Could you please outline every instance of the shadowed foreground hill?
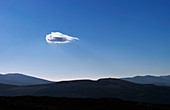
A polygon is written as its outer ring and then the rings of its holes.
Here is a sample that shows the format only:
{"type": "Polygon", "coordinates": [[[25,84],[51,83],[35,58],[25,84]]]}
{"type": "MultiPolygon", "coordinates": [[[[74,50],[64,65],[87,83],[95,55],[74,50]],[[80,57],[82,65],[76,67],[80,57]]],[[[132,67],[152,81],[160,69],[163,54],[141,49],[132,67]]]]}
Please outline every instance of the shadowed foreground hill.
{"type": "Polygon", "coordinates": [[[136,101],[154,103],[170,104],[170,87],[160,86],[150,85],[138,84],[118,79],[100,79],[96,81],[88,80],[83,80],[69,81],[65,81],[48,84],[39,85],[25,86],[19,86],[9,87],[5,89],[1,89],[0,94],[2,96],[22,96],[26,95],[33,96],[45,96],[60,97],[81,98],[120,98],[120,99],[136,101]]]}
{"type": "Polygon", "coordinates": [[[125,101],[118,99],[90,99],[72,98],[64,98],[46,97],[0,97],[0,110],[15,110],[13,109],[20,110],[61,110],[168,110],[170,109],[170,105],[151,104],[147,103],[141,103],[137,102],[125,101]]]}

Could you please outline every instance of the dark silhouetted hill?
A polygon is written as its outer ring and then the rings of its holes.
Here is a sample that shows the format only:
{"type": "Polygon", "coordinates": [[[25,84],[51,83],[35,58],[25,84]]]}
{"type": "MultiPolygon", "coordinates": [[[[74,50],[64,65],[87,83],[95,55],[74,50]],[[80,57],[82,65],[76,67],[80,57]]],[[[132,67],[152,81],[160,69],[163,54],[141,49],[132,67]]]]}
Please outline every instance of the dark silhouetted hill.
{"type": "Polygon", "coordinates": [[[28,85],[43,84],[49,83],[51,82],[43,79],[42,79],[30,76],[17,73],[11,73],[9,74],[0,74],[0,83],[4,84],[17,85],[28,85]]]}
{"type": "Polygon", "coordinates": [[[169,75],[167,76],[155,76],[148,75],[144,76],[138,76],[125,78],[121,78],[124,80],[136,83],[145,84],[153,84],[163,86],[170,86],[170,76],[169,75]]]}
{"type": "Polygon", "coordinates": [[[109,99],[103,98],[97,99],[93,99],[85,98],[87,99],[77,98],[65,98],[47,97],[41,97],[25,96],[23,97],[0,97],[0,110],[168,110],[170,109],[170,105],[160,104],[154,104],[135,102],[122,100],[120,99],[109,99]]]}
{"type": "Polygon", "coordinates": [[[170,104],[170,87],[163,86],[159,86],[144,84],[138,84],[118,79],[111,79],[107,78],[109,79],[100,79],[96,81],[89,80],[85,80],[65,81],[47,84],[38,85],[24,86],[11,87],[6,89],[1,89],[1,86],[0,89],[0,95],[3,96],[23,96],[27,95],[32,96],[45,96],[60,97],[81,98],[118,98],[126,100],[137,101],[141,102],[158,103],[170,104]]]}

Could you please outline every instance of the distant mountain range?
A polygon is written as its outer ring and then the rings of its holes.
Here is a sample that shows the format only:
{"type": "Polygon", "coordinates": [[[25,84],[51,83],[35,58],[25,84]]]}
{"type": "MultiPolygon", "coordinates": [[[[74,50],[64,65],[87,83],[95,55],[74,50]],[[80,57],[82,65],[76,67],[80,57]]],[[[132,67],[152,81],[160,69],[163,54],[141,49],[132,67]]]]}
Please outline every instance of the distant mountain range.
{"type": "Polygon", "coordinates": [[[8,74],[0,74],[0,83],[4,84],[17,85],[29,85],[42,84],[51,83],[51,81],[46,80],[30,76],[22,74],[16,73],[10,73],[8,74]]]}
{"type": "Polygon", "coordinates": [[[36,85],[22,86],[18,86],[10,85],[0,84],[0,96],[44,96],[61,97],[82,98],[118,98],[126,100],[138,101],[142,102],[157,103],[170,104],[170,87],[163,86],[159,86],[144,84],[138,84],[126,81],[119,79],[111,79],[107,78],[105,79],[100,79],[95,81],[91,80],[83,80],[67,81],[57,82],[53,83],[36,85]]]}
{"type": "Polygon", "coordinates": [[[25,75],[21,74],[7,74],[5,75],[0,75],[0,96],[43,96],[60,97],[81,98],[118,98],[126,100],[136,101],[143,102],[155,103],[170,104],[170,87],[168,86],[157,86],[160,85],[168,85],[168,81],[169,76],[153,77],[155,76],[139,76],[132,78],[127,78],[117,79],[107,78],[96,80],[77,80],[69,81],[53,82],[38,78],[25,75]],[[138,84],[140,83],[145,83],[143,84],[138,84]]]}
{"type": "MultiPolygon", "coordinates": [[[[0,74],[0,83],[2,84],[17,85],[21,86],[26,85],[30,85],[45,84],[52,83],[52,81],[47,80],[31,76],[26,75],[19,73],[8,73],[6,74],[0,74]]],[[[120,78],[120,79],[131,82],[142,84],[152,84],[160,86],[170,86],[170,75],[166,76],[155,76],[147,75],[145,76],[138,76],[132,77],[120,78]]]]}
{"type": "Polygon", "coordinates": [[[170,86],[170,75],[166,76],[155,76],[147,75],[145,76],[137,76],[133,77],[121,78],[121,79],[132,82],[142,84],[152,84],[162,86],[170,86]]]}

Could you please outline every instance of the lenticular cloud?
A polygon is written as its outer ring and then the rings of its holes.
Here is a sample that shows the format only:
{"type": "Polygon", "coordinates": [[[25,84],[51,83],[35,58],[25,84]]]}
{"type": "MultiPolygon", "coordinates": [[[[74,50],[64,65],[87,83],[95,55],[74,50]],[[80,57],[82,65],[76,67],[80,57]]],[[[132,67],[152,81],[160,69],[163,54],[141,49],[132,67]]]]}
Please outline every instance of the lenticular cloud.
{"type": "Polygon", "coordinates": [[[80,40],[78,38],[63,34],[64,33],[56,32],[51,32],[51,34],[46,35],[46,39],[47,43],[53,43],[60,44],[69,43],[75,40],[80,40]]]}

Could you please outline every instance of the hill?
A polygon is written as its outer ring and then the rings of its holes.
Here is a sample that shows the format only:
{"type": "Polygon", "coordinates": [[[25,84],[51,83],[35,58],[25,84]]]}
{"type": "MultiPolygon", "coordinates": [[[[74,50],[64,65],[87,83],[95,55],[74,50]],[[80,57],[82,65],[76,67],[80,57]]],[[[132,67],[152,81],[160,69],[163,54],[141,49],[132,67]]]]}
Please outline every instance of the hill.
{"type": "Polygon", "coordinates": [[[6,89],[1,89],[0,94],[2,96],[23,96],[27,95],[32,96],[45,96],[60,97],[81,98],[119,98],[121,99],[135,101],[153,103],[157,103],[170,104],[170,87],[160,86],[151,85],[145,84],[138,84],[118,79],[100,79],[95,81],[89,80],[84,80],[66,81],[58,82],[54,83],[37,85],[25,86],[21,86],[13,87],[6,89]]]}
{"type": "Polygon", "coordinates": [[[145,84],[153,84],[161,86],[170,86],[170,76],[169,75],[167,76],[155,76],[147,75],[145,76],[137,76],[133,77],[121,78],[121,79],[132,82],[136,83],[145,84]]]}
{"type": "Polygon", "coordinates": [[[21,85],[19,86],[24,85],[29,85],[42,84],[51,83],[51,81],[46,80],[30,76],[18,73],[10,73],[8,74],[0,74],[0,83],[4,84],[15,85],[21,85]]]}
{"type": "Polygon", "coordinates": [[[25,96],[23,97],[0,97],[0,109],[3,110],[15,110],[13,109],[20,110],[61,110],[168,110],[170,109],[170,105],[160,104],[155,104],[143,103],[128,101],[113,98],[111,99],[102,98],[98,99],[92,99],[86,98],[88,99],[76,98],[65,98],[47,97],[37,97],[29,96],[25,96]]]}

